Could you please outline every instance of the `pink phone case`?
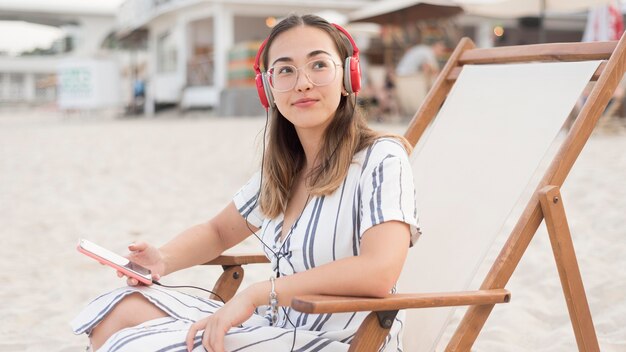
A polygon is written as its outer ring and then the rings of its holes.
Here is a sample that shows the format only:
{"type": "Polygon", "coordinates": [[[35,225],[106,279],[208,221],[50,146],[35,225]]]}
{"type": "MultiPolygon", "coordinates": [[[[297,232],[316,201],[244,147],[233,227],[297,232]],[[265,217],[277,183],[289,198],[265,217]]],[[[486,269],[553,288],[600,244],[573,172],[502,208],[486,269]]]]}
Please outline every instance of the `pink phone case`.
{"type": "Polygon", "coordinates": [[[96,260],[102,264],[107,265],[121,272],[128,277],[134,278],[140,282],[147,285],[153,284],[151,278],[147,278],[136,272],[132,271],[120,264],[99,256],[82,247],[80,241],[76,249],[80,252],[96,260]]]}

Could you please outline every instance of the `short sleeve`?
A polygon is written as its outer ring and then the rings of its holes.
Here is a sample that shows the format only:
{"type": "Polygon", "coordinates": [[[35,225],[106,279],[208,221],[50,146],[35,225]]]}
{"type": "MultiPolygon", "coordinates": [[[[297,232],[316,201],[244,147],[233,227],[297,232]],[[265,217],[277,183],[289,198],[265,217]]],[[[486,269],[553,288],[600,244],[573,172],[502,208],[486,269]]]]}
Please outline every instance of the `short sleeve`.
{"type": "Polygon", "coordinates": [[[258,172],[233,196],[233,201],[238,211],[249,223],[258,228],[261,227],[265,218],[260,208],[260,205],[258,201],[260,190],[260,172],[258,172]]]}
{"type": "Polygon", "coordinates": [[[406,152],[400,153],[395,152],[382,155],[371,163],[365,168],[361,177],[361,223],[358,235],[362,236],[369,228],[387,221],[400,221],[409,225],[411,237],[411,246],[416,242],[421,233],[418,223],[415,189],[412,170],[406,152]]]}

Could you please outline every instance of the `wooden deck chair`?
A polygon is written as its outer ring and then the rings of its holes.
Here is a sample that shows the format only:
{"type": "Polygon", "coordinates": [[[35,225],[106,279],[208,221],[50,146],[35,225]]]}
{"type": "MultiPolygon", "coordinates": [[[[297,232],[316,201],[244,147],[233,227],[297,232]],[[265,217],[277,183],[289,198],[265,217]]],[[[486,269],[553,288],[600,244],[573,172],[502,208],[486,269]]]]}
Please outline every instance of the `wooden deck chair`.
{"type": "MultiPolygon", "coordinates": [[[[326,296],[303,296],[292,300],[292,308],[308,313],[371,311],[352,341],[350,351],[378,351],[400,309],[469,306],[446,348],[450,351],[469,351],[495,305],[509,301],[510,293],[504,289],[541,222],[545,219],[577,344],[580,351],[599,351],[598,344],[565,215],[560,189],[626,69],[626,38],[618,42],[548,44],[479,49],[467,38],[461,40],[426,99],[412,120],[405,135],[413,145],[419,143],[412,156],[417,187],[420,219],[424,234],[411,250],[400,281],[398,293],[382,299],[326,296]],[[468,290],[476,270],[515,204],[526,204],[516,216],[516,223],[478,290],[468,290]],[[590,83],[593,87],[575,122],[558,143],[554,141],[584,88],[590,83]],[[537,171],[541,165],[548,165],[543,172],[537,171]]],[[[451,314],[448,308],[412,309],[405,328],[405,350],[410,351],[429,351],[434,349],[451,314]]],[[[225,271],[215,287],[224,298],[231,298],[243,276],[241,265],[267,261],[263,255],[244,256],[223,256],[210,263],[224,265],[225,271]]]]}

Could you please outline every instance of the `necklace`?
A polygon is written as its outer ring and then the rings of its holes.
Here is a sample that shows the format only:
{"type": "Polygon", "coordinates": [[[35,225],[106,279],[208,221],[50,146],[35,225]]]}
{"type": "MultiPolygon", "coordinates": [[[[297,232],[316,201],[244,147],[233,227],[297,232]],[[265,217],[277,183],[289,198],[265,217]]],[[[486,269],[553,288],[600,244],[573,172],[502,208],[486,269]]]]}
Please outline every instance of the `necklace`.
{"type": "MultiPolygon", "coordinates": [[[[283,258],[286,253],[283,254],[282,252],[289,238],[292,236],[293,232],[302,216],[306,208],[311,197],[310,192],[306,197],[305,203],[298,216],[290,227],[289,232],[285,235],[284,239],[281,239],[282,243],[278,249],[274,254],[276,258],[276,276],[277,278],[281,276],[280,269],[280,261],[282,256],[283,258]]],[[[281,231],[282,233],[282,228],[281,231]]]]}

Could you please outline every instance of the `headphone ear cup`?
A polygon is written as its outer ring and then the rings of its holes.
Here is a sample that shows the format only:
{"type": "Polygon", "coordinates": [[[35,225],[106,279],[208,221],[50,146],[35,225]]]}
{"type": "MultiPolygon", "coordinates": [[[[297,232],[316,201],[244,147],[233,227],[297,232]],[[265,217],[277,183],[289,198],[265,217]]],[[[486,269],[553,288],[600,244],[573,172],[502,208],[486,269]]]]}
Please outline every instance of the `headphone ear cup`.
{"type": "Polygon", "coordinates": [[[273,96],[267,76],[262,74],[261,77],[262,77],[263,89],[264,94],[266,103],[267,103],[267,107],[275,107],[275,104],[273,96]]]}
{"type": "Polygon", "coordinates": [[[257,90],[258,95],[262,106],[266,109],[270,108],[269,107],[269,103],[265,92],[265,85],[263,75],[262,73],[258,73],[255,78],[255,82],[257,90]]]}
{"type": "Polygon", "coordinates": [[[345,59],[344,70],[344,86],[348,94],[357,93],[360,91],[361,85],[361,77],[360,66],[358,57],[349,57],[345,59]]]}
{"type": "Polygon", "coordinates": [[[350,76],[351,88],[353,93],[357,93],[360,91],[361,85],[361,75],[360,64],[358,56],[356,57],[351,57],[349,62],[350,66],[350,76]]]}
{"type": "Polygon", "coordinates": [[[344,87],[348,94],[352,94],[354,92],[352,88],[352,76],[350,71],[351,67],[351,57],[346,57],[343,69],[344,79],[344,87]]]}

